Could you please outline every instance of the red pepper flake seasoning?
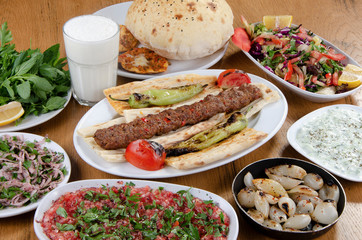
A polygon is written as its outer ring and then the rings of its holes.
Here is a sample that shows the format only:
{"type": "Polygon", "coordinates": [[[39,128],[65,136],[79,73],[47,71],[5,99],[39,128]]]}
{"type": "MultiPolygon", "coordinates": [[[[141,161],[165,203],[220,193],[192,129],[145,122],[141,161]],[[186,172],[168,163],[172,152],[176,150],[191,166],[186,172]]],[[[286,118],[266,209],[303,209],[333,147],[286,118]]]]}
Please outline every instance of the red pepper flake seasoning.
{"type": "Polygon", "coordinates": [[[184,119],[181,124],[183,126],[187,125],[186,124],[186,121],[184,119]]]}
{"type": "Polygon", "coordinates": [[[148,122],[148,119],[144,118],[142,118],[140,119],[144,122],[148,122]]]}
{"type": "Polygon", "coordinates": [[[198,239],[227,239],[227,234],[229,230],[230,219],[222,210],[210,201],[203,201],[192,196],[189,190],[183,190],[176,193],[165,190],[161,187],[157,189],[152,189],[148,186],[137,189],[132,182],[125,185],[120,187],[84,188],[75,192],[69,192],[60,197],[45,214],[40,223],[46,235],[51,239],[65,239],[69,240],[78,239],[198,239]]]}
{"type": "Polygon", "coordinates": [[[168,123],[172,121],[168,118],[166,117],[165,116],[164,120],[167,124],[168,123]]]}

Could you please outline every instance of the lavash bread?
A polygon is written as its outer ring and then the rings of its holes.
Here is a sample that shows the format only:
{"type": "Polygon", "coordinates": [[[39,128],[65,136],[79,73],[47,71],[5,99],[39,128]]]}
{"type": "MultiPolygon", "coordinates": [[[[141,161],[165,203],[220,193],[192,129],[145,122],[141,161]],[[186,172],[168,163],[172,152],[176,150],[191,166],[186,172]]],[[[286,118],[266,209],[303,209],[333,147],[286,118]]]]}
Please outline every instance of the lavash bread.
{"type": "Polygon", "coordinates": [[[125,24],[132,34],[146,47],[154,51],[165,58],[179,60],[187,60],[199,58],[210,55],[217,51],[225,45],[233,33],[233,14],[231,9],[225,0],[134,0],[127,13],[125,24]]]}

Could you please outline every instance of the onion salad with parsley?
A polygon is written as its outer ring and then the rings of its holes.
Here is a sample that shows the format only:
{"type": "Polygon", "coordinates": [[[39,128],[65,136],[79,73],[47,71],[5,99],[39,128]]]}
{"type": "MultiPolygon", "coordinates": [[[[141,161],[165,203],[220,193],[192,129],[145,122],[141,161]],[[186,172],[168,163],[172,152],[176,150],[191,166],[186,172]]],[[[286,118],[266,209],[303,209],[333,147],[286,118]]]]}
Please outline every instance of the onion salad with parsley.
{"type": "Polygon", "coordinates": [[[348,85],[338,81],[345,66],[341,61],[347,58],[342,54],[336,53],[334,49],[325,45],[321,39],[310,31],[301,26],[303,25],[272,29],[268,29],[261,23],[248,25],[243,17],[244,28],[236,28],[232,40],[235,45],[239,46],[242,50],[246,51],[262,65],[271,72],[299,88],[307,91],[328,94],[333,94],[345,92],[349,90],[348,85]]]}
{"type": "Polygon", "coordinates": [[[19,208],[36,202],[46,194],[56,187],[62,182],[65,176],[69,173],[64,165],[64,154],[53,151],[43,146],[45,142],[50,142],[50,139],[45,138],[41,141],[32,141],[24,140],[23,135],[15,136],[4,135],[0,137],[0,209],[13,208],[19,208]]]}
{"type": "MultiPolygon", "coordinates": [[[[69,240],[78,239],[181,239],[187,240],[210,239],[227,239],[230,221],[229,217],[217,206],[211,200],[205,201],[195,197],[190,193],[191,189],[174,192],[168,191],[162,187],[153,188],[149,186],[137,187],[130,181],[121,186],[100,185],[102,187],[83,187],[77,190],[65,193],[52,203],[51,207],[45,212],[42,218],[37,220],[43,229],[44,234],[50,239],[65,239],[69,240]]],[[[121,180],[118,184],[124,184],[121,180]]]]}

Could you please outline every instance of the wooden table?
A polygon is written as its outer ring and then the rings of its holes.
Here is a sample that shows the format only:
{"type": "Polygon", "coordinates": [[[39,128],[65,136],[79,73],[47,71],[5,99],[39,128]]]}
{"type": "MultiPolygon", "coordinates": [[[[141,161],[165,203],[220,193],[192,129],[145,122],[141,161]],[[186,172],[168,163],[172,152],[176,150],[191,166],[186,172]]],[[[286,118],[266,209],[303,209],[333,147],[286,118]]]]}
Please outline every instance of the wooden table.
{"type": "MultiPolygon", "coordinates": [[[[240,15],[243,14],[249,22],[256,22],[261,20],[264,15],[292,14],[294,23],[301,23],[307,28],[338,46],[362,65],[362,14],[362,1],[314,0],[291,1],[275,0],[227,0],[234,11],[234,27],[241,26],[240,15]]],[[[257,160],[272,157],[293,157],[306,160],[288,144],[286,137],[287,130],[294,122],[310,112],[319,108],[334,104],[353,104],[362,106],[362,91],[344,99],[328,103],[315,103],[303,100],[270,78],[254,64],[238,49],[230,43],[226,54],[219,62],[212,67],[221,69],[238,68],[260,76],[269,80],[280,88],[284,94],[289,104],[289,110],[287,118],[284,124],[277,134],[263,146],[238,160],[218,168],[187,176],[159,180],[159,181],[187,185],[207,190],[215,193],[226,199],[237,209],[231,193],[231,186],[234,176],[246,165],[257,160]]],[[[0,0],[0,23],[7,22],[9,27],[12,32],[17,50],[31,48],[39,48],[43,51],[50,46],[56,43],[61,43],[61,55],[65,56],[62,27],[67,20],[75,16],[92,13],[102,8],[124,1],[114,0],[64,0],[60,1],[44,0],[25,1],[21,0],[0,0]]],[[[90,108],[79,105],[73,98],[68,105],[59,115],[47,122],[24,131],[42,136],[48,134],[50,138],[59,144],[67,151],[72,163],[72,172],[70,181],[87,179],[116,178],[118,177],[98,170],[85,163],[79,156],[74,148],[72,139],[75,126],[81,118],[90,108]]],[[[362,227],[360,223],[362,216],[362,191],[361,184],[338,178],[344,187],[347,195],[348,202],[343,216],[333,228],[319,239],[357,239],[362,237],[362,227]]],[[[0,239],[36,239],[33,227],[33,219],[34,211],[21,215],[0,220],[0,239]]],[[[240,217],[240,224],[239,239],[269,239],[269,237],[259,233],[240,217]]],[[[132,80],[119,77],[119,84],[132,80]]]]}

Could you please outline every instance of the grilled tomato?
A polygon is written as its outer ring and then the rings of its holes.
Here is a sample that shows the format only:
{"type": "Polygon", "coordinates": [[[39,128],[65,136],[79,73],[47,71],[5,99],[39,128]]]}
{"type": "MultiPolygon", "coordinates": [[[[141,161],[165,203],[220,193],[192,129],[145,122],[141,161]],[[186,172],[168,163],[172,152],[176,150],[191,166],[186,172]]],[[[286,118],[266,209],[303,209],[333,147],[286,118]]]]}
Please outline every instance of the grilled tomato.
{"type": "Polygon", "coordinates": [[[218,86],[224,89],[241,86],[241,85],[246,83],[250,83],[251,81],[250,77],[244,71],[236,69],[231,69],[223,71],[218,77],[218,81],[217,79],[218,86]]]}
{"type": "Polygon", "coordinates": [[[161,144],[155,142],[142,139],[140,139],[130,143],[127,147],[125,153],[125,157],[128,162],[137,167],[144,170],[153,171],[163,168],[165,161],[166,155],[165,150],[161,144]]]}

